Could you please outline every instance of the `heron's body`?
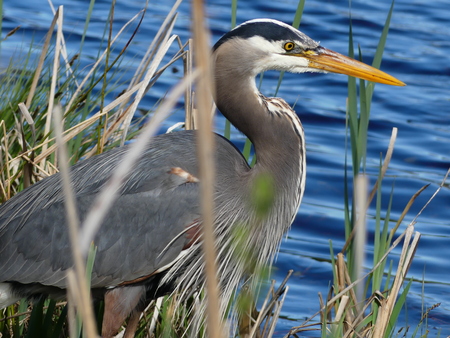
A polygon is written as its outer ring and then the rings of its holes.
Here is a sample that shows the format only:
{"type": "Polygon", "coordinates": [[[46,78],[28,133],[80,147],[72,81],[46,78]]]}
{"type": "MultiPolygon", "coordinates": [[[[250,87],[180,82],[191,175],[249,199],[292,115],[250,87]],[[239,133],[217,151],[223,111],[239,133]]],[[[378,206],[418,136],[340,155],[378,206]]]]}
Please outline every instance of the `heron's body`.
{"type": "MultiPolygon", "coordinates": [[[[186,180],[172,172],[174,168],[181,168],[195,177],[197,173],[195,135],[195,131],[182,131],[158,136],[154,138],[120,191],[120,195],[103,222],[95,240],[97,251],[92,278],[92,288],[107,288],[148,276],[175,260],[182,251],[191,248],[190,244],[194,244],[189,235],[180,237],[171,243],[175,237],[200,220],[198,193],[198,182],[186,180]]],[[[69,241],[64,209],[64,197],[59,173],[35,184],[14,198],[4,203],[0,210],[0,281],[17,281],[23,284],[34,283],[61,288],[66,287],[65,276],[66,270],[71,267],[69,241]],[[38,239],[51,239],[44,242],[38,239]]],[[[228,141],[217,135],[216,165],[217,169],[216,192],[218,223],[223,219],[231,208],[238,219],[242,210],[250,209],[251,177],[255,175],[239,151],[228,141]],[[227,200],[222,197],[232,193],[235,198],[227,200]],[[236,191],[242,192],[238,197],[236,191]]],[[[81,223],[92,205],[98,193],[110,176],[129,146],[125,146],[77,163],[71,170],[71,177],[81,223]]],[[[294,209],[289,217],[294,217],[294,209]]],[[[250,221],[241,217],[240,221],[250,221]]],[[[284,220],[288,228],[289,220],[284,220]]],[[[28,296],[25,291],[22,296],[28,296]]]]}
{"type": "MultiPolygon", "coordinates": [[[[224,36],[214,48],[216,91],[215,100],[218,108],[238,129],[250,138],[254,145],[257,158],[255,166],[250,168],[240,152],[229,142],[220,136],[216,136],[215,229],[217,238],[219,277],[224,295],[230,296],[247,273],[245,260],[235,254],[235,245],[231,239],[236,225],[242,225],[249,228],[245,246],[252,249],[252,256],[261,264],[271,262],[285,233],[292,223],[302,198],[305,182],[305,145],[303,128],[295,112],[282,100],[262,96],[255,86],[254,78],[261,70],[276,69],[297,72],[325,70],[350,74],[398,85],[402,83],[385,74],[359,63],[355,65],[344,57],[323,48],[300,32],[279,22],[270,20],[255,20],[242,25],[224,36]],[[274,201],[266,217],[262,220],[256,216],[251,200],[255,179],[262,174],[267,175],[273,183],[274,201]],[[348,68],[340,69],[340,61],[348,68]],[[356,73],[355,69],[362,69],[363,73],[356,73]]],[[[155,137],[122,187],[118,198],[106,217],[94,241],[98,248],[92,275],[92,288],[101,293],[106,293],[106,306],[103,336],[113,335],[132,309],[141,309],[138,304],[177,288],[187,293],[203,285],[203,262],[201,258],[200,235],[201,217],[199,207],[198,169],[196,159],[195,132],[184,131],[155,137]],[[121,315],[116,318],[113,309],[119,303],[121,315]]],[[[66,286],[66,270],[72,266],[64,206],[64,198],[58,174],[37,183],[0,206],[0,308],[20,298],[44,294],[56,296],[63,293],[66,286]]],[[[81,222],[128,147],[122,147],[81,162],[72,168],[71,178],[81,222]]]]}

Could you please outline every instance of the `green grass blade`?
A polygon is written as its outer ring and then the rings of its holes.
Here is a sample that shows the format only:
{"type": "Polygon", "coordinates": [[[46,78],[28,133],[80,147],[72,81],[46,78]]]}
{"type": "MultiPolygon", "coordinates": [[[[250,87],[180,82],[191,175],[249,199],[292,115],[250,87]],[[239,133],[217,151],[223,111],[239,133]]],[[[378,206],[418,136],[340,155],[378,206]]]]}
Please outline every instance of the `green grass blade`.
{"type": "Polygon", "coordinates": [[[352,229],[351,222],[351,211],[349,203],[350,199],[349,190],[349,178],[348,174],[349,170],[348,160],[349,144],[349,131],[350,133],[349,124],[349,120],[348,103],[347,101],[346,109],[345,132],[346,130],[345,137],[345,142],[344,165],[345,163],[344,172],[344,214],[345,236],[347,239],[350,234],[352,229]]]}
{"type": "Polygon", "coordinates": [[[63,336],[63,332],[64,324],[66,323],[68,307],[66,304],[62,310],[59,315],[54,326],[54,328],[51,336],[49,337],[54,338],[58,338],[63,336]]]}
{"type": "MultiPolygon", "coordinates": [[[[380,168],[378,176],[378,183],[379,181],[376,197],[376,209],[375,220],[374,243],[374,248],[373,265],[375,266],[378,262],[380,257],[383,253],[382,249],[381,228],[381,181],[380,181],[382,173],[381,171],[382,163],[382,158],[380,154],[380,161],[379,166],[380,168]]],[[[379,289],[380,285],[379,283],[380,281],[379,279],[380,275],[375,270],[373,278],[372,293],[379,289]]]]}
{"type": "MultiPolygon", "coordinates": [[[[360,168],[360,160],[358,154],[358,117],[357,96],[356,79],[353,77],[348,77],[348,88],[347,111],[347,116],[350,135],[350,141],[352,160],[353,177],[347,179],[345,183],[346,187],[347,202],[346,203],[348,209],[345,214],[346,222],[346,233],[347,239],[354,227],[353,216],[352,211],[354,207],[353,202],[351,208],[348,201],[353,200],[350,191],[350,187],[351,179],[357,176],[360,168]]],[[[350,243],[347,249],[348,269],[353,272],[353,243],[350,243]]],[[[354,53],[352,24],[350,17],[349,28],[349,53],[350,57],[353,57],[354,53]]]]}
{"type": "MultiPolygon", "coordinates": [[[[395,0],[393,0],[385,22],[381,36],[377,47],[372,65],[375,68],[379,69],[381,65],[382,59],[390,26],[391,19],[394,7],[395,0]]],[[[368,89],[367,94],[367,102],[371,102],[372,97],[375,85],[373,82],[368,89]]]]}
{"type": "Polygon", "coordinates": [[[302,15],[304,10],[305,2],[307,0],[300,0],[298,3],[292,26],[298,29],[301,23],[302,15]]]}
{"type": "MultiPolygon", "coordinates": [[[[336,261],[335,256],[336,258],[333,247],[332,242],[333,241],[329,240],[329,245],[331,261],[331,266],[334,267],[336,266],[336,261]]],[[[336,269],[332,269],[333,275],[333,283],[334,285],[338,285],[338,278],[336,273],[336,269]]]]}
{"type": "MultiPolygon", "coordinates": [[[[18,309],[18,313],[25,313],[28,309],[28,305],[29,307],[28,301],[24,300],[22,300],[19,304],[18,309]]],[[[23,332],[25,327],[25,325],[20,325],[21,321],[27,317],[25,316],[19,316],[17,319],[17,323],[19,324],[19,328],[20,336],[23,336],[23,332]]]]}
{"type": "Polygon", "coordinates": [[[84,44],[84,43],[89,25],[92,14],[93,9],[95,2],[95,0],[91,0],[89,4],[88,12],[87,13],[84,28],[83,33],[81,38],[80,47],[80,52],[81,54],[84,44]]]}
{"type": "Polygon", "coordinates": [[[393,269],[393,261],[391,260],[389,264],[389,267],[387,272],[386,277],[385,283],[384,290],[388,290],[389,289],[389,285],[391,282],[393,275],[392,273],[393,269]]]}
{"type": "Polygon", "coordinates": [[[231,5],[231,28],[234,28],[236,26],[237,8],[237,0],[232,0],[231,5]]]}
{"type": "Polygon", "coordinates": [[[54,300],[48,300],[47,304],[48,303],[47,307],[43,321],[42,327],[43,329],[47,333],[47,337],[49,337],[52,330],[52,322],[53,316],[56,306],[56,301],[54,300]]]}
{"type": "Polygon", "coordinates": [[[250,164],[250,167],[253,167],[255,165],[257,158],[255,153],[252,158],[252,160],[250,164]]]}
{"type": "MultiPolygon", "coordinates": [[[[353,176],[356,177],[359,171],[360,163],[357,149],[358,149],[356,140],[358,139],[358,118],[357,97],[356,78],[348,76],[348,115],[350,130],[350,135],[352,155],[353,169],[353,176]]],[[[352,24],[350,19],[349,28],[349,56],[352,57],[354,56],[354,48],[353,41],[352,24]]]]}
{"type": "Polygon", "coordinates": [[[250,140],[247,137],[244,145],[243,154],[244,158],[248,161],[250,157],[251,148],[252,144],[250,140]]]}
{"type": "Polygon", "coordinates": [[[86,276],[89,289],[90,288],[92,272],[96,254],[97,250],[97,246],[94,246],[94,244],[91,244],[88,254],[86,265],[86,276]]]}
{"type": "Polygon", "coordinates": [[[393,183],[391,190],[389,203],[387,208],[385,217],[384,224],[381,236],[384,247],[381,248],[382,252],[384,252],[387,250],[391,243],[389,240],[389,232],[390,214],[392,209],[392,205],[394,197],[394,185],[393,183]]]}
{"type": "Polygon", "coordinates": [[[366,94],[365,81],[360,79],[360,87],[359,85],[360,93],[360,107],[359,124],[358,133],[357,148],[358,154],[357,158],[362,171],[365,172],[366,170],[367,138],[368,134],[369,117],[370,113],[367,109],[366,94]]]}
{"type": "Polygon", "coordinates": [[[285,74],[285,71],[280,71],[280,73],[277,84],[276,89],[274,95],[275,96],[279,95],[278,94],[279,89],[281,86],[281,84],[285,74]]]}
{"type": "Polygon", "coordinates": [[[225,124],[224,135],[225,139],[226,137],[229,141],[231,137],[231,125],[230,121],[226,119],[225,124]]]}
{"type": "Polygon", "coordinates": [[[41,300],[34,304],[33,308],[28,324],[28,328],[27,333],[25,337],[28,338],[41,337],[42,329],[43,329],[42,325],[43,319],[43,312],[44,300],[41,300]]]}
{"type": "Polygon", "coordinates": [[[382,59],[390,26],[391,19],[394,7],[395,0],[391,4],[391,6],[387,16],[379,42],[377,48],[372,65],[374,67],[378,69],[380,68],[382,59]]]}

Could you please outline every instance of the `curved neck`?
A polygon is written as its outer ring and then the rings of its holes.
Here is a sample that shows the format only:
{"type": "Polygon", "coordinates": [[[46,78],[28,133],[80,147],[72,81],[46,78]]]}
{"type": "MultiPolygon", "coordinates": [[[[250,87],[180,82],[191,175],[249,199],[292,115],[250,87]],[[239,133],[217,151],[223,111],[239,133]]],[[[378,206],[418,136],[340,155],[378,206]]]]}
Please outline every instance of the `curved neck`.
{"type": "Polygon", "coordinates": [[[275,208],[281,208],[284,212],[281,217],[288,228],[292,222],[301,200],[304,188],[305,161],[303,132],[300,121],[296,115],[284,101],[279,99],[269,99],[262,96],[255,86],[255,74],[242,71],[242,67],[232,63],[221,62],[221,58],[216,58],[215,83],[216,87],[215,100],[218,108],[221,112],[234,126],[248,137],[254,144],[257,161],[251,172],[255,176],[259,173],[267,173],[273,177],[275,184],[275,208]]]}

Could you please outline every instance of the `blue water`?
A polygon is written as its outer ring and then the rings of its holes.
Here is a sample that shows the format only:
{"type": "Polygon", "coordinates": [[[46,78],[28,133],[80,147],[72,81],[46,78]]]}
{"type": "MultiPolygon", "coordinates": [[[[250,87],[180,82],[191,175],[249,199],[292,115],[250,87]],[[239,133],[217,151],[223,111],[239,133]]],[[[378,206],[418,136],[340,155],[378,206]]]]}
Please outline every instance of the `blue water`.
{"type": "MultiPolygon", "coordinates": [[[[369,134],[367,168],[371,183],[375,182],[380,153],[385,154],[392,128],[396,126],[399,130],[393,158],[384,185],[383,205],[387,206],[391,185],[395,184],[395,196],[391,218],[396,220],[411,196],[426,183],[431,185],[416,201],[398,232],[402,231],[438,187],[450,164],[450,27],[449,23],[450,9],[447,1],[421,1],[397,0],[381,69],[403,80],[408,86],[402,88],[377,85],[373,101],[369,134]]],[[[328,242],[332,241],[335,252],[339,251],[344,243],[343,212],[346,76],[312,74],[304,75],[286,74],[278,95],[294,105],[304,125],[307,139],[308,169],[305,197],[293,226],[281,248],[273,278],[281,281],[288,269],[295,269],[289,283],[290,289],[275,336],[283,336],[290,327],[297,325],[318,310],[318,291],[326,296],[332,277],[328,242]]],[[[418,325],[423,309],[438,303],[442,304],[430,313],[428,327],[431,336],[450,334],[450,192],[447,184],[417,220],[416,230],[423,234],[408,277],[414,280],[407,301],[407,309],[401,316],[399,325],[418,325]]],[[[4,2],[3,35],[20,24],[20,30],[1,44],[0,68],[6,66],[10,57],[20,50],[28,46],[31,40],[40,42],[50,25],[52,14],[46,1],[17,0],[4,2]]],[[[347,1],[317,1],[307,0],[300,29],[326,47],[347,54],[349,10],[347,1]]],[[[371,62],[390,4],[389,0],[372,1],[352,0],[353,29],[355,45],[361,47],[365,62],[371,62]]],[[[154,0],[151,4],[126,61],[131,73],[174,2],[154,0]]],[[[291,23],[297,6],[296,0],[265,1],[239,1],[238,23],[254,18],[268,17],[291,23]]],[[[66,1],[54,2],[65,7],[64,28],[69,54],[73,55],[78,49],[88,6],[88,1],[66,1]]],[[[84,64],[88,66],[97,55],[110,5],[110,1],[97,1],[82,58],[84,64]]],[[[214,42],[230,28],[230,1],[209,1],[207,9],[214,42]]],[[[139,107],[147,111],[178,81],[180,73],[168,72],[164,74],[139,107]]],[[[120,1],[116,5],[114,30],[116,31],[143,7],[144,1],[120,1]]],[[[189,37],[190,17],[190,2],[181,5],[175,31],[184,42],[189,37]]],[[[275,91],[278,74],[270,72],[265,75],[262,91],[269,96],[275,91]]],[[[162,128],[183,120],[183,111],[176,111],[162,128]]],[[[243,145],[243,136],[234,132],[233,137],[239,147],[243,145]]],[[[223,117],[217,116],[217,131],[222,132],[224,124],[223,117]]],[[[130,35],[129,31],[117,46],[122,47],[130,35]]],[[[391,257],[395,262],[400,252],[397,248],[391,257]]],[[[369,235],[368,259],[373,246],[369,235]]],[[[373,217],[369,217],[369,227],[373,230],[373,217]]],[[[372,208],[368,215],[375,216],[372,208]]]]}

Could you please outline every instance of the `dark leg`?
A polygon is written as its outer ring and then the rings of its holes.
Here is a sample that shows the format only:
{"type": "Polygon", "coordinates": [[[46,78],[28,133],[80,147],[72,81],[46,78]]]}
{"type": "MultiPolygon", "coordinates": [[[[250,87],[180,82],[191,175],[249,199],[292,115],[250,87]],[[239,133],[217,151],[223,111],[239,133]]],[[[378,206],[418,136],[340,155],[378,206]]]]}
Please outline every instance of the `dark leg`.
{"type": "MultiPolygon", "coordinates": [[[[108,338],[113,337],[119,330],[125,320],[139,304],[142,297],[145,296],[145,286],[125,286],[123,287],[118,287],[108,291],[105,294],[105,306],[102,329],[102,338],[108,338]]],[[[137,321],[134,325],[134,331],[136,328],[140,312],[137,315],[137,321]]],[[[131,321],[135,320],[132,315],[131,321]]]]}
{"type": "Polygon", "coordinates": [[[135,310],[136,311],[133,311],[129,318],[125,332],[123,338],[132,338],[134,337],[139,323],[139,319],[142,312],[143,311],[139,311],[135,310]]]}

